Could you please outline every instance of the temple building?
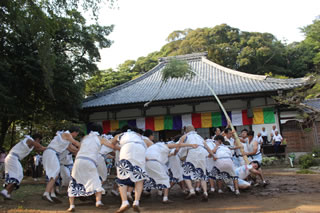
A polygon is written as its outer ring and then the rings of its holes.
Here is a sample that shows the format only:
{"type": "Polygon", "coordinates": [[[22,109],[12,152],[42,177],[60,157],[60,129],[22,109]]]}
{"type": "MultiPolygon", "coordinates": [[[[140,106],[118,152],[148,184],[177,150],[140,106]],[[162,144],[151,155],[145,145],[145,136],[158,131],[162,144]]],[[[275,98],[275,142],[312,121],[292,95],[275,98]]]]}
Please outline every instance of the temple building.
{"type": "MultiPolygon", "coordinates": [[[[267,76],[244,73],[221,66],[207,59],[205,52],[185,55],[175,56],[177,59],[184,60],[188,63],[193,71],[197,72],[200,76],[194,76],[190,79],[169,79],[160,87],[162,80],[162,70],[168,63],[170,57],[159,59],[158,65],[140,77],[95,95],[86,99],[81,108],[86,122],[102,122],[105,133],[116,130],[124,125],[129,124],[142,129],[150,129],[155,131],[155,139],[160,140],[166,140],[182,132],[183,127],[192,124],[204,138],[212,136],[214,127],[226,127],[226,119],[209,89],[202,80],[204,80],[212,87],[224,106],[238,132],[245,128],[260,132],[263,126],[269,133],[273,124],[282,134],[283,126],[289,119],[281,114],[289,114],[279,107],[272,97],[292,89],[308,85],[308,78],[284,79],[278,79],[267,76]],[[153,99],[152,103],[146,108],[144,104],[153,99]]],[[[290,141],[287,141],[289,147],[290,141]]]]}

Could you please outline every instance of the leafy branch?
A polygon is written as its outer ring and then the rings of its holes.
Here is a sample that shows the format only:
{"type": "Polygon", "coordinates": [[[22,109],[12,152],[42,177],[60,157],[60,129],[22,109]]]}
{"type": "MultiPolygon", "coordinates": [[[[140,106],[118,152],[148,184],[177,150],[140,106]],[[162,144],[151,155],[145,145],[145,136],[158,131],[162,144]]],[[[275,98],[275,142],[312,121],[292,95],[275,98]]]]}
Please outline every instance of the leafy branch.
{"type": "Polygon", "coordinates": [[[162,79],[161,84],[157,92],[150,101],[145,104],[144,107],[148,107],[149,104],[159,95],[164,84],[171,78],[183,78],[187,80],[191,80],[194,75],[195,75],[192,71],[192,69],[188,63],[186,61],[177,59],[178,58],[172,57],[174,58],[170,58],[164,69],[162,69],[162,79]]]}

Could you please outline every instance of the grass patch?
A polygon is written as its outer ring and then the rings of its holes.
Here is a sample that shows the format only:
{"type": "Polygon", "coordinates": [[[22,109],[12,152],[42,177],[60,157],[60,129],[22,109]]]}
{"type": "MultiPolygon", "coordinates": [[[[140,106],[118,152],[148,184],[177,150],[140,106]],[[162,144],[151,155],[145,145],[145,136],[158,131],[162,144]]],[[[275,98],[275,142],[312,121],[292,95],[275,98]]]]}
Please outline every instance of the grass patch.
{"type": "Polygon", "coordinates": [[[45,185],[43,184],[21,184],[19,189],[18,190],[13,192],[13,198],[16,200],[25,201],[23,200],[30,198],[30,197],[39,196],[36,194],[40,193],[41,194],[43,193],[45,189],[45,185]]]}
{"type": "Polygon", "coordinates": [[[306,169],[302,169],[296,172],[298,174],[316,174],[316,173],[310,170],[306,169]]]}

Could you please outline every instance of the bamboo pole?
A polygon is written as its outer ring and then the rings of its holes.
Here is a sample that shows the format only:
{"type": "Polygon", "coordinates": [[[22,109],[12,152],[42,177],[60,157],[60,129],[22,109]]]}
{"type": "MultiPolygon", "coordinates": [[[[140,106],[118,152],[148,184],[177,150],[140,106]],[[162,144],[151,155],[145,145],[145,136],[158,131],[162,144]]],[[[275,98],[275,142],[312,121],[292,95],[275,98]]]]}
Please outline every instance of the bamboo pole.
{"type": "Polygon", "coordinates": [[[191,69],[190,70],[190,71],[200,78],[206,85],[212,93],[218,103],[224,114],[227,120],[230,124],[230,126],[232,130],[234,133],[235,140],[236,144],[236,146],[239,146],[240,148],[241,156],[242,154],[244,161],[247,163],[245,164],[249,164],[249,161],[247,157],[244,153],[244,150],[237,133],[231,121],[231,120],[224,107],[217,96],[212,88],[204,78],[203,78],[197,73],[191,69]]]}

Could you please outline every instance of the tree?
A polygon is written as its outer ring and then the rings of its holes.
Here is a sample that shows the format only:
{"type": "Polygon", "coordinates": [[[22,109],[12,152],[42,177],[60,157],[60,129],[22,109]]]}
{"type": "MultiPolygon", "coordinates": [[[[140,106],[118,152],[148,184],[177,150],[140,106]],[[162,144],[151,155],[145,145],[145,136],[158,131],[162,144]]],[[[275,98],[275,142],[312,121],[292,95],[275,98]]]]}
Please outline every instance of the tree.
{"type": "MultiPolygon", "coordinates": [[[[106,38],[112,30],[114,26],[101,26],[97,24],[87,25],[85,20],[80,13],[76,10],[79,4],[78,0],[66,1],[59,0],[51,1],[37,1],[24,0],[20,1],[0,1],[0,54],[1,58],[0,65],[0,96],[2,100],[0,104],[0,118],[1,122],[0,141],[0,146],[3,145],[6,133],[11,123],[15,121],[38,122],[42,119],[53,119],[57,120],[70,119],[77,119],[77,114],[84,97],[84,83],[86,78],[98,71],[95,63],[100,60],[99,48],[109,47],[112,42],[106,38]]],[[[83,1],[84,6],[92,5],[95,11],[98,2],[91,1],[83,1]]]]}
{"type": "Polygon", "coordinates": [[[222,24],[211,28],[199,28],[194,30],[190,29],[182,30],[183,31],[178,30],[170,33],[167,39],[168,43],[161,48],[159,52],[154,52],[144,57],[138,58],[133,68],[136,73],[144,73],[157,65],[157,61],[159,57],[173,56],[193,53],[198,52],[208,52],[208,59],[228,68],[235,69],[249,73],[259,74],[263,74],[270,71],[279,74],[291,76],[291,72],[286,68],[286,59],[285,55],[286,51],[286,46],[276,39],[272,34],[268,33],[249,32],[241,31],[226,24],[222,24]]]}
{"type": "Polygon", "coordinates": [[[290,76],[295,77],[300,77],[304,76],[309,73],[314,73],[316,72],[315,67],[313,60],[315,56],[312,45],[307,44],[303,41],[301,42],[294,42],[288,45],[287,44],[285,56],[287,61],[286,66],[287,69],[290,70],[290,76]]]}
{"type": "Polygon", "coordinates": [[[315,68],[315,72],[319,73],[320,71],[320,16],[318,16],[313,22],[313,24],[307,26],[303,28],[302,27],[302,32],[305,34],[306,38],[303,42],[304,43],[310,48],[311,46],[313,53],[316,55],[313,57],[313,61],[315,68]]]}
{"type": "Polygon", "coordinates": [[[107,69],[109,70],[100,71],[90,79],[86,81],[86,95],[90,96],[91,95],[119,85],[131,80],[133,78],[137,75],[135,72],[121,71],[115,71],[111,69],[107,69]]]}

